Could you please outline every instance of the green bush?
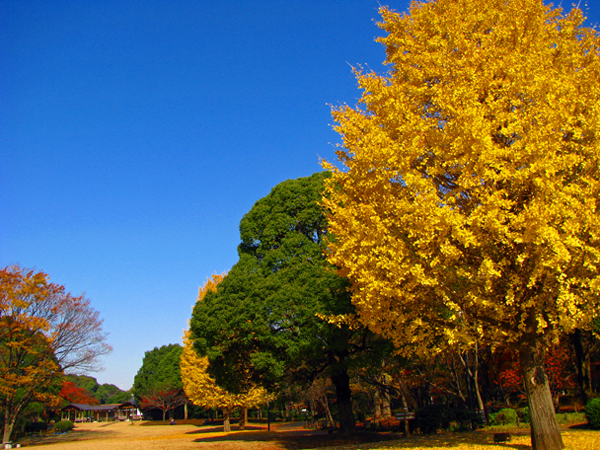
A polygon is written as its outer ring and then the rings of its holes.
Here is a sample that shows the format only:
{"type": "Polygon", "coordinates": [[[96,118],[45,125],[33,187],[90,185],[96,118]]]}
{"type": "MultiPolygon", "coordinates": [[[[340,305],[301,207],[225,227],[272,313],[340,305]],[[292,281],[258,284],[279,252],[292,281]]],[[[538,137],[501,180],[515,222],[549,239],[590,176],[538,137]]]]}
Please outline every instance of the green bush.
{"type": "Polygon", "coordinates": [[[517,411],[513,409],[509,408],[504,408],[497,413],[489,415],[492,420],[492,424],[499,425],[503,425],[516,424],[517,420],[517,411]]]}
{"type": "Polygon", "coordinates": [[[585,409],[585,415],[588,422],[591,427],[595,429],[600,429],[600,396],[591,400],[586,404],[585,409]]]}
{"type": "Polygon", "coordinates": [[[421,429],[421,432],[427,434],[434,433],[439,429],[447,430],[450,428],[450,424],[454,419],[453,411],[446,405],[440,404],[435,404],[426,406],[417,410],[415,420],[415,426],[421,429]]]}
{"type": "Polygon", "coordinates": [[[530,418],[529,409],[528,407],[524,407],[519,409],[516,411],[521,422],[526,423],[530,423],[530,418]]]}
{"type": "Polygon", "coordinates": [[[74,427],[74,423],[68,420],[62,420],[54,424],[54,431],[58,433],[66,432],[72,430],[74,427]]]}

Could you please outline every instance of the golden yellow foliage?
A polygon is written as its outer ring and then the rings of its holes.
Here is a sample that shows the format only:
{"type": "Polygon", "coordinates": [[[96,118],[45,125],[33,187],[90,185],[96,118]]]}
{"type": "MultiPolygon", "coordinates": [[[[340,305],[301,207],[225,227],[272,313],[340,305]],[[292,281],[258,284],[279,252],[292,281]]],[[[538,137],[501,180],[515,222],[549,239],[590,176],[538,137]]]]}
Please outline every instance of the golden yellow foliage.
{"type": "MultiPolygon", "coordinates": [[[[257,387],[249,390],[249,392],[240,394],[232,394],[219,387],[207,372],[209,364],[207,357],[199,356],[194,349],[189,330],[185,331],[183,338],[183,349],[180,362],[181,376],[184,390],[189,400],[196,405],[208,408],[221,408],[229,411],[237,407],[250,408],[266,402],[266,390],[257,387]]],[[[207,292],[216,291],[218,284],[225,278],[225,274],[213,275],[199,290],[198,301],[202,301],[207,292]]]]}
{"type": "Polygon", "coordinates": [[[226,272],[221,274],[215,274],[208,278],[204,285],[199,288],[199,293],[196,301],[201,301],[204,297],[208,291],[216,292],[218,284],[224,279],[227,274],[226,272]]]}
{"type": "Polygon", "coordinates": [[[266,402],[266,391],[262,388],[253,388],[248,393],[240,394],[232,394],[219,387],[207,372],[209,363],[207,357],[202,357],[197,354],[193,348],[193,344],[189,338],[189,332],[186,331],[183,341],[184,344],[180,362],[181,374],[184,390],[189,400],[196,405],[208,408],[216,407],[230,410],[237,407],[250,408],[266,402]]]}
{"type": "Polygon", "coordinates": [[[360,321],[407,352],[430,350],[449,343],[472,343],[476,338],[513,345],[519,352],[532,418],[532,443],[546,449],[563,448],[542,364],[545,348],[562,333],[587,325],[598,310],[600,287],[600,239],[598,198],[600,194],[600,40],[596,31],[583,27],[584,16],[577,7],[565,15],[537,0],[441,0],[412,3],[407,15],[381,8],[382,28],[389,34],[380,40],[387,48],[388,76],[357,72],[359,85],[364,91],[358,108],[344,106],[332,112],[344,145],[336,152],[345,169],[325,164],[333,173],[324,202],[329,210],[329,229],[337,238],[331,243],[328,261],[342,268],[353,284],[353,300],[360,321]]]}
{"type": "Polygon", "coordinates": [[[344,142],[337,154],[345,169],[325,164],[333,173],[325,203],[330,212],[329,225],[337,240],[330,245],[329,260],[343,269],[354,285],[354,301],[361,321],[372,329],[394,340],[398,346],[427,341],[434,335],[450,342],[472,341],[474,335],[516,343],[529,334],[553,337],[589,322],[600,289],[598,211],[600,147],[600,42],[595,31],[582,27],[583,15],[575,8],[567,16],[537,0],[440,0],[413,3],[407,15],[381,8],[387,59],[392,71],[386,76],[357,72],[359,85],[364,92],[357,108],[344,106],[332,112],[344,142]]]}

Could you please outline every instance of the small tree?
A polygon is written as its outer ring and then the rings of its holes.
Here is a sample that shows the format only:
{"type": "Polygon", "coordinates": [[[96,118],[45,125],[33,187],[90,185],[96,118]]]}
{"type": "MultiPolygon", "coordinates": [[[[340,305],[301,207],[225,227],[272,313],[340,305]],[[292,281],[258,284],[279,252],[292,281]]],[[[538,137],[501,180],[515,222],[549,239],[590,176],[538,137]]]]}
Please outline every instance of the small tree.
{"type": "Polygon", "coordinates": [[[184,393],[181,389],[162,389],[154,387],[147,390],[141,397],[141,408],[148,409],[156,408],[162,410],[162,421],[166,420],[166,414],[181,405],[185,403],[187,399],[184,393]]]}
{"type": "Polygon", "coordinates": [[[92,396],[90,392],[83,388],[77,386],[72,382],[63,379],[63,385],[58,395],[66,401],[70,403],[84,404],[89,405],[97,405],[100,403],[99,400],[92,396]]]}

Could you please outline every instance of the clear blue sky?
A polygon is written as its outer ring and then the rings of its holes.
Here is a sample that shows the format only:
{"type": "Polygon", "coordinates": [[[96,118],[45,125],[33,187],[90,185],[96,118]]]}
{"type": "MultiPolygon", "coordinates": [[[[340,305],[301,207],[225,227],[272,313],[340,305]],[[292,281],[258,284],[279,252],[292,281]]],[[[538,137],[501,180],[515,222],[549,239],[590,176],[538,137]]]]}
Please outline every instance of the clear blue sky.
{"type": "MultiPolygon", "coordinates": [[[[0,267],[13,264],[44,271],[74,294],[85,293],[102,317],[114,352],[103,359],[104,372],[90,374],[100,382],[130,388],[145,351],[164,344],[179,343],[201,284],[212,274],[226,271],[237,261],[238,223],[245,213],[278,182],[320,171],[319,158],[335,160],[333,145],[340,140],[331,128],[330,105],[355,104],[360,95],[350,66],[362,65],[383,72],[384,48],[373,39],[383,33],[376,27],[378,0],[203,1],[151,0],[54,1],[0,0],[0,267]]],[[[588,0],[590,23],[600,22],[599,0],[588,0]]],[[[398,0],[381,3],[403,12],[409,1],[398,0]]]]}

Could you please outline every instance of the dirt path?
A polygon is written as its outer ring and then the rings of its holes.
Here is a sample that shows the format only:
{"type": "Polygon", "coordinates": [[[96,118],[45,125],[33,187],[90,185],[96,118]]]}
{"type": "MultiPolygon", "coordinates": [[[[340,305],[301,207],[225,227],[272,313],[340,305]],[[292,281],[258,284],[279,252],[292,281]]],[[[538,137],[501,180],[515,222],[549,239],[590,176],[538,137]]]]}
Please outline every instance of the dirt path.
{"type": "Polygon", "coordinates": [[[113,423],[101,423],[79,424],[69,433],[32,438],[24,438],[19,441],[23,446],[41,450],[110,450],[123,448],[129,450],[185,450],[189,449],[202,450],[237,450],[241,449],[256,450],[289,450],[313,448],[327,445],[354,444],[381,440],[380,436],[366,434],[362,437],[344,438],[329,434],[325,431],[305,430],[301,424],[273,424],[269,433],[265,424],[252,424],[244,431],[236,431],[235,425],[233,433],[222,433],[222,426],[202,426],[194,424],[156,425],[150,422],[130,424],[125,422],[115,422],[113,423]]]}
{"type": "MultiPolygon", "coordinates": [[[[234,425],[232,433],[222,433],[222,426],[206,426],[190,423],[171,426],[150,422],[130,424],[125,422],[106,423],[78,424],[75,430],[66,434],[20,439],[20,443],[25,447],[34,450],[110,450],[118,449],[135,450],[294,450],[323,448],[350,449],[383,449],[440,450],[451,448],[458,450],[526,450],[531,448],[528,433],[522,430],[514,430],[511,443],[493,444],[493,431],[479,430],[475,432],[453,433],[441,433],[434,435],[413,435],[409,440],[396,433],[371,433],[363,431],[347,436],[327,433],[327,431],[305,430],[301,424],[272,424],[271,431],[267,431],[266,424],[251,424],[246,431],[238,431],[234,425]]],[[[600,432],[575,428],[563,429],[563,438],[567,450],[596,450],[600,448],[600,432]]]]}

